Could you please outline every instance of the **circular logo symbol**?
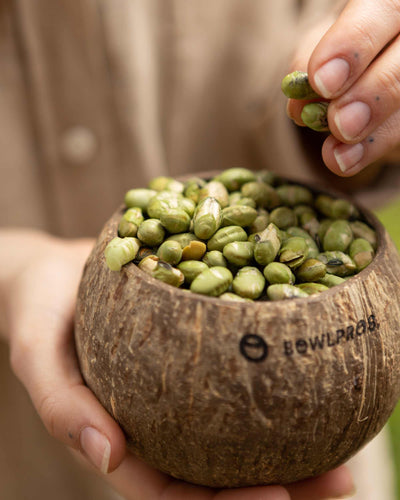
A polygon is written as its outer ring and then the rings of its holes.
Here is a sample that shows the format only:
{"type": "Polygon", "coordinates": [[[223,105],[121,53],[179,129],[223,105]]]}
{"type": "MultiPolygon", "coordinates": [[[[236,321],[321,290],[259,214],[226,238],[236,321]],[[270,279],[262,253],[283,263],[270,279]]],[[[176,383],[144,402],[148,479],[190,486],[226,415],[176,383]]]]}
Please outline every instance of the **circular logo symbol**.
{"type": "Polygon", "coordinates": [[[268,355],[268,345],[263,338],[258,335],[254,334],[247,334],[242,337],[240,344],[240,351],[243,356],[249,361],[254,362],[260,362],[266,359],[268,355]]]}

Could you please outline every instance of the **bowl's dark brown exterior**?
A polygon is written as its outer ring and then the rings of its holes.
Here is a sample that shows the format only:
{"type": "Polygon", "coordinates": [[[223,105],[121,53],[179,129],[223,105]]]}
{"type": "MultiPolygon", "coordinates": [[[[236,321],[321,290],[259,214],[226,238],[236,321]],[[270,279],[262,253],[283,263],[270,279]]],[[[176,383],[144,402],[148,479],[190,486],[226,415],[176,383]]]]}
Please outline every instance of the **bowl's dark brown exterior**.
{"type": "Polygon", "coordinates": [[[82,372],[88,385],[126,432],[130,449],[149,464],[176,477],[195,483],[217,487],[224,487],[291,482],[324,472],[344,462],[377,434],[388,419],[400,396],[400,265],[397,251],[381,224],[368,212],[363,214],[378,232],[379,248],[373,263],[365,270],[345,283],[317,296],[278,302],[235,303],[201,296],[160,283],[129,263],[118,273],[107,269],[103,255],[106,244],[117,232],[120,209],[105,226],[86,265],[79,292],[76,319],[76,344],[82,372]]]}

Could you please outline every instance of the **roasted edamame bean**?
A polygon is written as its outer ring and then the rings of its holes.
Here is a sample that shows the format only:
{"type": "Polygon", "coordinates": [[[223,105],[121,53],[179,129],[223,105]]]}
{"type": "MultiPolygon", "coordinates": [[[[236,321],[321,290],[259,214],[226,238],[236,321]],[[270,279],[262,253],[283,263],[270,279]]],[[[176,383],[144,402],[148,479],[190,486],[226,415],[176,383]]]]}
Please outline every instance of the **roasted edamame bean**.
{"type": "Polygon", "coordinates": [[[348,200],[316,192],[307,187],[281,179],[268,171],[254,172],[244,168],[231,168],[211,179],[206,180],[194,177],[185,182],[162,176],[153,179],[147,188],[131,189],[125,195],[126,210],[121,215],[115,237],[108,244],[105,250],[105,262],[111,270],[118,271],[126,264],[133,262],[150,275],[173,286],[189,289],[193,292],[233,301],[280,300],[313,295],[345,282],[348,278],[364,269],[372,262],[377,246],[376,232],[362,219],[356,206],[348,200]]]}

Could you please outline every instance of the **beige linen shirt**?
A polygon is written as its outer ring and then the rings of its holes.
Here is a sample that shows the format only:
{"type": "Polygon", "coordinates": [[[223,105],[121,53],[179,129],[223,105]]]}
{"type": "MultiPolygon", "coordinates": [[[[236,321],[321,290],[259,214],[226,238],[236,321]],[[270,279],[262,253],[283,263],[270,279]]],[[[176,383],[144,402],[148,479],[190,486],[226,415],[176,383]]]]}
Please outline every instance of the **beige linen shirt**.
{"type": "MultiPolygon", "coordinates": [[[[319,19],[325,18],[336,2],[328,0],[0,0],[0,226],[37,227],[65,237],[96,235],[105,221],[120,203],[126,189],[144,185],[154,176],[164,174],[172,175],[237,166],[266,168],[304,181],[321,175],[321,183],[332,183],[333,178],[321,164],[317,148],[305,146],[316,138],[306,134],[304,143],[285,113],[285,100],[280,90],[280,81],[289,69],[290,58],[303,33],[319,19]]],[[[23,389],[10,372],[6,346],[0,345],[0,382],[2,398],[0,417],[0,497],[4,500],[81,500],[110,498],[109,493],[94,477],[79,469],[63,447],[47,436],[23,389]]]]}

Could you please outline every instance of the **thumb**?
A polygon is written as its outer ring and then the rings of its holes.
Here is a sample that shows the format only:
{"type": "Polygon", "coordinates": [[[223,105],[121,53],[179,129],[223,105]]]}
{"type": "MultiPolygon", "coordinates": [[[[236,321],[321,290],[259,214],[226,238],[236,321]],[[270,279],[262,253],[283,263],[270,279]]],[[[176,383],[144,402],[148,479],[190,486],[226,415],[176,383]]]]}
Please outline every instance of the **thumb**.
{"type": "Polygon", "coordinates": [[[52,436],[75,449],[79,450],[103,473],[113,471],[121,462],[125,454],[125,438],[119,426],[100,404],[94,395],[84,384],[79,368],[75,352],[73,338],[73,314],[76,290],[82,266],[77,266],[75,259],[54,256],[44,259],[19,277],[14,287],[9,305],[11,362],[12,368],[27,390],[46,428],[52,436]]]}

